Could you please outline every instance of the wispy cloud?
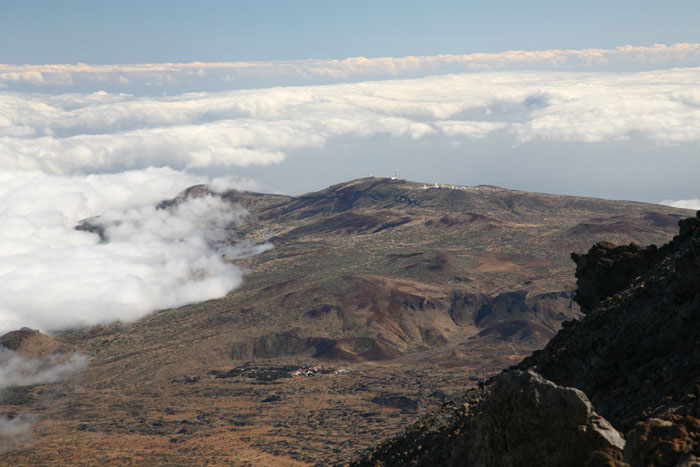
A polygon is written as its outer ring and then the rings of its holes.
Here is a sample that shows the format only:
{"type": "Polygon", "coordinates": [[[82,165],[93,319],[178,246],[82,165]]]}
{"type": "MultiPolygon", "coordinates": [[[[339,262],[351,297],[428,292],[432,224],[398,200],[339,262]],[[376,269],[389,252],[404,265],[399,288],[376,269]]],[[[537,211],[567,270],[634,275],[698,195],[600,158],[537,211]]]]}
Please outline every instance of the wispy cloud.
{"type": "Polygon", "coordinates": [[[87,356],[78,354],[66,355],[52,355],[42,359],[25,357],[17,353],[0,347],[0,391],[13,386],[22,386],[51,383],[59,381],[87,368],[87,356]]]}
{"type": "Polygon", "coordinates": [[[31,432],[33,425],[39,421],[39,416],[35,414],[20,413],[10,416],[4,415],[0,415],[0,453],[12,448],[19,439],[31,432]]]}
{"type": "MultiPolygon", "coordinates": [[[[24,386],[53,383],[64,380],[87,368],[88,364],[88,356],[79,354],[55,354],[40,358],[32,358],[4,348],[0,345],[0,399],[5,389],[15,386],[24,386]]],[[[39,421],[39,416],[31,413],[20,413],[7,416],[0,413],[0,453],[9,448],[20,438],[30,432],[34,424],[39,421]]]]}

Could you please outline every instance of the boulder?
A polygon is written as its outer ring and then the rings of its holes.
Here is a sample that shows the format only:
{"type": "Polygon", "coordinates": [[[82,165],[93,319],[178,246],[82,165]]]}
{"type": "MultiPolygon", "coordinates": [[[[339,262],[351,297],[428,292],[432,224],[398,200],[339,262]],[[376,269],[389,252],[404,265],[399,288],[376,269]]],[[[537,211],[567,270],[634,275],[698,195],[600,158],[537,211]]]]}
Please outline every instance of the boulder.
{"type": "Polygon", "coordinates": [[[531,371],[510,370],[498,376],[492,381],[490,394],[484,401],[479,414],[475,415],[472,426],[455,445],[450,465],[491,466],[555,466],[620,465],[625,439],[603,418],[594,411],[586,395],[578,389],[560,386],[531,371]]]}

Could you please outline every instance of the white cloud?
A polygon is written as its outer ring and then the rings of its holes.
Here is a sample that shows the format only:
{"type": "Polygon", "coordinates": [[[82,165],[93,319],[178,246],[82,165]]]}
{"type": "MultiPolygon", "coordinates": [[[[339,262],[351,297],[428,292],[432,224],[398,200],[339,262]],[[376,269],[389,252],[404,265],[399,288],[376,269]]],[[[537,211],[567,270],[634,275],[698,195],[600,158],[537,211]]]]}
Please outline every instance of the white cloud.
{"type": "Polygon", "coordinates": [[[436,126],[445,134],[449,136],[464,136],[475,139],[480,139],[484,138],[494,131],[505,128],[509,125],[504,122],[476,121],[464,121],[444,120],[436,123],[436,126]]]}
{"type": "Polygon", "coordinates": [[[0,65],[0,86],[24,86],[62,89],[64,93],[68,87],[79,86],[101,89],[120,89],[127,86],[144,90],[150,88],[158,92],[164,89],[170,91],[201,90],[204,86],[221,89],[235,87],[267,87],[294,84],[308,84],[424,76],[428,75],[471,72],[525,70],[578,71],[636,71],[664,68],[696,66],[700,65],[700,44],[679,43],[670,45],[658,44],[650,46],[626,46],[608,49],[521,51],[451,55],[365,58],[355,57],[343,59],[312,59],[285,61],[203,63],[168,63],[115,65],[63,64],[41,65],[0,65]]]}
{"type": "Polygon", "coordinates": [[[62,355],[54,354],[42,359],[25,357],[17,353],[0,347],[0,391],[13,386],[22,386],[51,383],[59,381],[87,368],[88,357],[80,354],[62,355]]]}
{"type": "Polygon", "coordinates": [[[25,71],[21,71],[21,68],[20,71],[9,71],[4,73],[0,73],[0,82],[27,82],[35,85],[44,83],[44,79],[42,74],[39,70],[31,69],[25,71]]]}
{"type": "Polygon", "coordinates": [[[187,93],[174,96],[149,97],[105,93],[47,95],[32,93],[0,94],[0,168],[21,168],[56,173],[112,171],[153,166],[171,166],[179,169],[267,166],[281,163],[290,152],[323,147],[333,138],[384,135],[419,139],[439,133],[448,138],[484,139],[496,131],[504,132],[521,144],[532,140],[594,143],[627,140],[634,134],[657,144],[700,143],[700,94],[695,83],[700,82],[700,67],[642,72],[575,72],[521,71],[455,74],[402,80],[370,81],[359,83],[214,92],[187,93]]]}
{"type": "MultiPolygon", "coordinates": [[[[187,200],[169,209],[156,209],[157,202],[176,196],[182,189],[207,180],[168,169],[147,169],[110,175],[62,176],[26,171],[0,171],[0,209],[3,225],[0,235],[0,333],[24,326],[48,331],[118,320],[134,320],[152,311],[220,297],[242,282],[241,271],[221,258],[250,253],[250,247],[234,248],[225,243],[227,226],[241,221],[246,211],[212,195],[187,200]],[[101,242],[98,234],[74,229],[85,218],[93,218],[90,223],[104,229],[105,242],[101,242]]],[[[230,179],[218,184],[229,187],[234,183],[230,179]]]]}
{"type": "Polygon", "coordinates": [[[679,208],[688,209],[700,210],[700,199],[689,199],[685,200],[664,200],[659,203],[660,204],[679,208]]]}

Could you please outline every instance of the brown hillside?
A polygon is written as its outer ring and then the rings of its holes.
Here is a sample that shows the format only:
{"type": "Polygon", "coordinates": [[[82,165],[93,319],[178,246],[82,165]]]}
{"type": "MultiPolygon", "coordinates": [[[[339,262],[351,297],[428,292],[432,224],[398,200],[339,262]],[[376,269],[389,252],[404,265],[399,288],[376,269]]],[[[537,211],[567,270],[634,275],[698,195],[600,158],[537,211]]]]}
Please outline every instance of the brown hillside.
{"type": "MultiPolygon", "coordinates": [[[[295,465],[344,463],[355,453],[383,438],[482,379],[544,346],[564,321],[581,315],[572,299],[574,266],[568,255],[605,239],[619,243],[662,244],[674,236],[676,220],[689,212],[659,205],[522,192],[487,186],[426,189],[420,183],[368,177],[297,197],[231,192],[223,197],[250,210],[247,222],[231,231],[231,241],[272,242],[275,248],[238,262],[249,271],[243,286],[220,299],[155,313],[134,323],[63,332],[59,339],[93,357],[78,386],[68,386],[50,403],[0,409],[38,412],[43,418],[32,439],[4,454],[14,464],[96,463],[149,464],[295,465]],[[339,373],[316,371],[316,376],[289,377],[294,368],[310,369],[319,365],[351,370],[339,373]]],[[[167,203],[203,193],[199,187],[167,203]]]]}

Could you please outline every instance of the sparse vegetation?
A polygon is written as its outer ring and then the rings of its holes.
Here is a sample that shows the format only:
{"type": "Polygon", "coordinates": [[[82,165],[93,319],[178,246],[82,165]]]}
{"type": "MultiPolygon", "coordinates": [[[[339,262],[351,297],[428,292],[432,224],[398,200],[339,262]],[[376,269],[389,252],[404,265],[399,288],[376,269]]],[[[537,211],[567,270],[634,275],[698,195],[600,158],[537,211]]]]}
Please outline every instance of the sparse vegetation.
{"type": "Polygon", "coordinates": [[[238,262],[249,271],[241,288],[220,299],[156,313],[130,324],[115,324],[65,332],[60,341],[93,356],[90,368],[75,386],[66,387],[47,409],[37,400],[26,402],[27,408],[41,410],[48,422],[31,444],[4,455],[13,463],[125,463],[128,456],[133,464],[194,464],[237,462],[243,465],[342,465],[360,451],[397,432],[423,414],[436,409],[457,394],[544,345],[561,322],[578,315],[569,294],[575,286],[570,252],[586,250],[595,241],[606,239],[622,243],[663,243],[675,234],[674,219],[685,211],[661,206],[488,189],[427,189],[420,184],[382,179],[362,179],[295,198],[231,192],[227,197],[248,207],[252,215],[236,232],[256,242],[268,238],[276,248],[238,262]],[[315,377],[289,378],[287,370],[320,365],[350,368],[350,374],[321,374],[315,377]],[[573,229],[582,223],[608,225],[624,221],[621,228],[573,229]],[[509,297],[519,306],[499,307],[509,297]],[[522,300],[507,294],[524,293],[522,300]]]}

